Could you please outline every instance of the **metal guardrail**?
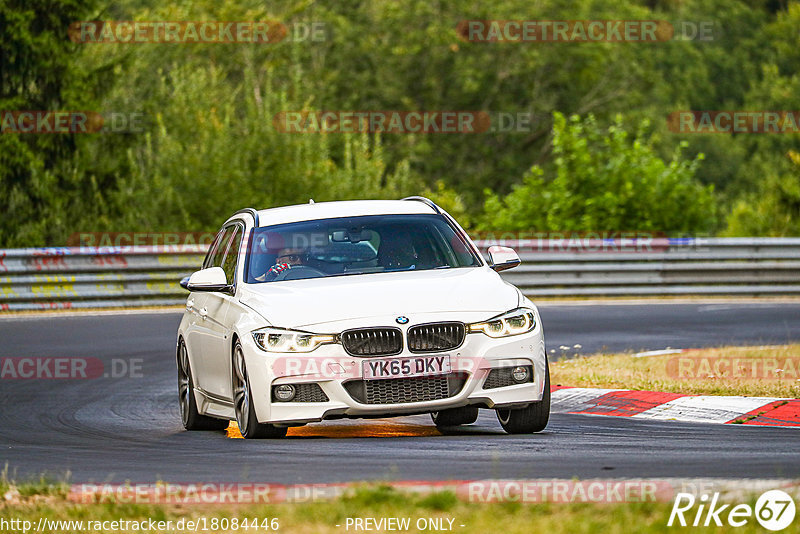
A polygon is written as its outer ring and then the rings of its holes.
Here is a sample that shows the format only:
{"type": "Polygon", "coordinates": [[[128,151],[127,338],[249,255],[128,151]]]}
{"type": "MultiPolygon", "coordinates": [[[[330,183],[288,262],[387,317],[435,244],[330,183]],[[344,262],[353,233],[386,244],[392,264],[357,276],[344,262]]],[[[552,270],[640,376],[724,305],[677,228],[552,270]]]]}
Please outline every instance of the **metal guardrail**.
{"type": "Polygon", "coordinates": [[[0,250],[0,311],[112,307],[157,306],[181,304],[188,293],[177,284],[181,278],[199,268],[205,255],[205,246],[150,246],[117,248],[109,247],[64,247],[0,250]]]}
{"type": "MultiPolygon", "coordinates": [[[[509,246],[517,250],[522,260],[522,266],[502,273],[502,277],[532,296],[714,295],[775,295],[800,294],[800,238],[699,238],[679,239],[655,238],[651,239],[495,240],[475,241],[483,254],[493,244],[509,246]]],[[[0,311],[47,309],[176,305],[183,302],[187,293],[177,284],[181,278],[199,268],[205,253],[204,246],[162,246],[117,248],[69,247],[0,250],[0,311]]]]}
{"type": "Polygon", "coordinates": [[[775,295],[800,294],[800,238],[655,238],[651,239],[550,240],[480,241],[476,243],[482,251],[494,244],[504,244],[517,250],[523,263],[515,269],[503,272],[503,278],[520,287],[527,295],[540,296],[715,295],[775,295]]]}

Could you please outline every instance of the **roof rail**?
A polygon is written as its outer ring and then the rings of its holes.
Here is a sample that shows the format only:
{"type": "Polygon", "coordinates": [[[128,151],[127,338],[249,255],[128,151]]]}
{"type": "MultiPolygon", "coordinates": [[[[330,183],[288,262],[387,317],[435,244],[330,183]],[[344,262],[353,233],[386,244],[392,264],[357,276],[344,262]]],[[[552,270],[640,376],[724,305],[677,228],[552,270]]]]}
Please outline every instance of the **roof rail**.
{"type": "Polygon", "coordinates": [[[431,200],[425,197],[419,196],[410,196],[402,199],[402,200],[407,201],[418,201],[423,203],[432,208],[436,213],[441,215],[442,213],[439,207],[431,200]]]}
{"type": "Polygon", "coordinates": [[[237,211],[234,215],[241,214],[247,214],[251,215],[254,219],[254,227],[259,227],[259,218],[257,210],[253,208],[244,208],[237,211]]]}

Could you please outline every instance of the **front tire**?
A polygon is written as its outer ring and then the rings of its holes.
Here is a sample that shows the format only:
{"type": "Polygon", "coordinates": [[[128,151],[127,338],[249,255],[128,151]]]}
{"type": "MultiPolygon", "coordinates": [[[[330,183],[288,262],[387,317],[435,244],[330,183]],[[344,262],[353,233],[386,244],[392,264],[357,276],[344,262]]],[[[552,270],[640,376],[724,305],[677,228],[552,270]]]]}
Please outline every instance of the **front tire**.
{"type": "Polygon", "coordinates": [[[546,360],[546,368],[544,388],[542,400],[531,404],[525,408],[517,409],[497,409],[496,411],[499,422],[505,431],[510,434],[528,434],[542,431],[548,425],[550,410],[550,382],[549,365],[546,360]]]}
{"type": "Polygon", "coordinates": [[[249,439],[280,438],[285,436],[287,432],[287,427],[277,427],[273,425],[258,423],[252,399],[251,388],[245,362],[243,351],[238,340],[233,351],[233,373],[232,373],[234,404],[236,419],[242,438],[249,439]]]}
{"type": "Polygon", "coordinates": [[[438,429],[455,427],[474,423],[478,417],[478,408],[473,406],[467,406],[465,407],[453,408],[431,413],[431,418],[438,429]]]}
{"type": "Polygon", "coordinates": [[[179,343],[177,358],[178,374],[178,387],[181,415],[184,428],[189,431],[202,430],[223,430],[229,425],[228,421],[205,416],[200,414],[197,407],[191,370],[188,354],[184,341],[181,339],[179,343]]]}

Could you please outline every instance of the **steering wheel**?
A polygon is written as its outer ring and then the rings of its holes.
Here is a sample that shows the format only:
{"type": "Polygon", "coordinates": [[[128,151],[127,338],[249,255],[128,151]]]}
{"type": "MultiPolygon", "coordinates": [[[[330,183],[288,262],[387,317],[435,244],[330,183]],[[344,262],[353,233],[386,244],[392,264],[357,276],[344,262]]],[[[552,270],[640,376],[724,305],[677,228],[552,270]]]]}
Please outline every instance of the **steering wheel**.
{"type": "Polygon", "coordinates": [[[304,265],[298,265],[285,270],[278,274],[273,280],[274,281],[293,280],[300,279],[324,277],[327,276],[324,272],[312,267],[304,265]]]}

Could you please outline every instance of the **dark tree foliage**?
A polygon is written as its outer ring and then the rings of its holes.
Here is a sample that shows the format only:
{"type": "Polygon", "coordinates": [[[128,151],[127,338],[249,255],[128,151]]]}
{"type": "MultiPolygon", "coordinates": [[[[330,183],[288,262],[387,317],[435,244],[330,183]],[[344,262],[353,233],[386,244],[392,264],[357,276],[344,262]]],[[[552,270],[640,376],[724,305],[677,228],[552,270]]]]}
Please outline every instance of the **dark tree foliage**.
{"type": "Polygon", "coordinates": [[[800,110],[800,4],[781,0],[632,0],[609,3],[592,0],[502,0],[498,2],[409,0],[358,2],[288,0],[284,2],[203,0],[166,2],[151,0],[0,0],[0,110],[84,110],[142,116],[140,127],[99,134],[70,135],[0,134],[0,247],[64,244],[70,233],[92,231],[211,231],[232,211],[246,205],[265,207],[314,200],[429,194],[464,221],[485,228],[635,230],[777,235],[798,234],[796,134],[679,134],[669,130],[667,116],[678,110],[800,110]],[[294,110],[467,110],[532,116],[527,125],[477,134],[285,134],[272,124],[276,113],[294,110]],[[478,43],[465,40],[456,25],[468,19],[519,20],[666,20],[680,30],[705,22],[714,29],[709,40],[678,33],[672,40],[650,43],[478,43]],[[290,34],[281,42],[265,44],[82,44],[69,41],[67,30],[72,21],[93,20],[276,20],[286,24],[290,34]],[[311,22],[324,25],[323,39],[301,38],[311,22]],[[561,127],[552,117],[569,118],[561,127]]]}
{"type": "MultiPolygon", "coordinates": [[[[37,111],[78,110],[93,104],[88,97],[86,75],[76,60],[78,46],[69,40],[67,30],[71,22],[85,19],[92,11],[94,0],[4,0],[0,5],[0,111],[37,111]]],[[[68,226],[75,222],[68,219],[72,213],[80,213],[85,187],[73,171],[73,162],[80,143],[77,137],[71,134],[43,135],[7,133],[0,135],[0,196],[3,215],[0,219],[0,243],[7,245],[41,244],[63,235],[54,225],[68,226]]]]}

